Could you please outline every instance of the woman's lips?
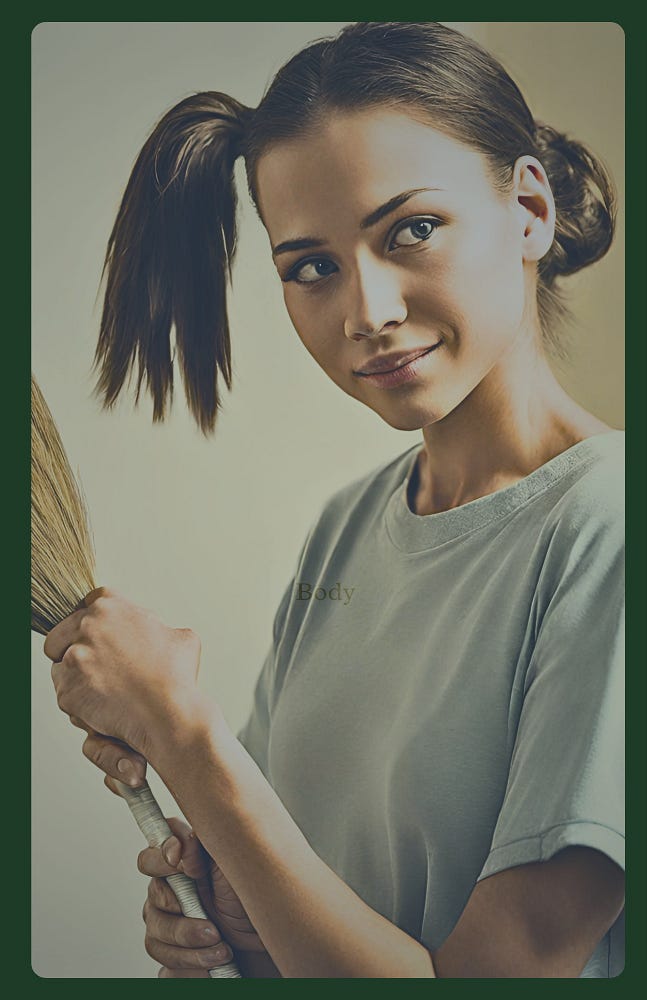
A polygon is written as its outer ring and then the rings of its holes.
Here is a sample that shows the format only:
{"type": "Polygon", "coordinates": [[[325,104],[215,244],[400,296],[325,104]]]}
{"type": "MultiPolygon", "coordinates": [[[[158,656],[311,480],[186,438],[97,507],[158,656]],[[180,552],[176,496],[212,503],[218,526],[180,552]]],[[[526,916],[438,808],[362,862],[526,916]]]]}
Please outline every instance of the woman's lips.
{"type": "Polygon", "coordinates": [[[382,372],[367,373],[355,372],[357,377],[374,386],[381,388],[391,388],[415,379],[422,370],[428,365],[431,355],[442,345],[440,341],[407,363],[397,368],[382,372]]]}

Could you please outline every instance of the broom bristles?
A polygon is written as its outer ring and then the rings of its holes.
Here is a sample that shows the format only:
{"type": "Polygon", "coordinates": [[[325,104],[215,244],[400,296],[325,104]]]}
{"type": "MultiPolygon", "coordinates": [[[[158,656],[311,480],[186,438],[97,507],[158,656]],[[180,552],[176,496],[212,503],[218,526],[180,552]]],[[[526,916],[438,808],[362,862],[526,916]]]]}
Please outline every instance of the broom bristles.
{"type": "Polygon", "coordinates": [[[78,483],[71,469],[55,422],[32,373],[31,380],[31,629],[43,635],[78,608],[85,595],[95,587],[94,578],[95,560],[87,509],[78,483]]]}

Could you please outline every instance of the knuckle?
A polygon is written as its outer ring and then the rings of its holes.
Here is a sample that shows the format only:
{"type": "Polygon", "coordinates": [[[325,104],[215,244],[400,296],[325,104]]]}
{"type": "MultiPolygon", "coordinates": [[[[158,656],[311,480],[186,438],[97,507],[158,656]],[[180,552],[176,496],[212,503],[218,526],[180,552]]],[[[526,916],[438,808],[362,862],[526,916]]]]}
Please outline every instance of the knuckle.
{"type": "Polygon", "coordinates": [[[74,645],[70,645],[65,651],[61,658],[60,663],[66,668],[74,668],[76,664],[76,651],[74,645]]]}
{"type": "Polygon", "coordinates": [[[93,635],[95,631],[95,622],[91,614],[89,613],[84,614],[79,623],[78,631],[80,636],[84,639],[90,639],[93,635]]]}
{"type": "Polygon", "coordinates": [[[192,922],[184,920],[180,922],[180,918],[178,918],[178,925],[176,929],[176,942],[178,946],[188,949],[197,949],[204,947],[204,943],[201,939],[200,931],[193,926],[192,922]]]}
{"type": "MultiPolygon", "coordinates": [[[[178,927],[178,943],[185,947],[199,949],[203,949],[205,945],[204,924],[201,920],[198,924],[192,920],[186,920],[186,917],[178,927]]],[[[210,942],[215,946],[221,941],[219,935],[210,942]]]]}
{"type": "Polygon", "coordinates": [[[145,766],[147,762],[145,757],[139,752],[128,748],[127,751],[120,747],[118,748],[119,752],[119,757],[125,757],[135,766],[145,766]]]}
{"type": "Polygon", "coordinates": [[[169,912],[181,912],[177,898],[172,889],[163,877],[156,877],[157,887],[157,897],[159,900],[159,908],[169,912]]]}
{"type": "Polygon", "coordinates": [[[146,953],[155,960],[162,961],[162,960],[159,954],[159,942],[147,933],[144,939],[144,945],[146,953]]]}
{"type": "Polygon", "coordinates": [[[165,879],[160,877],[154,877],[151,881],[149,896],[152,905],[157,909],[169,913],[180,913],[181,911],[177,898],[165,879]]]}
{"type": "Polygon", "coordinates": [[[102,770],[107,771],[111,769],[114,753],[113,748],[105,741],[95,736],[88,736],[83,744],[82,751],[85,757],[102,770]]]}
{"type": "Polygon", "coordinates": [[[56,690],[56,698],[58,707],[62,712],[67,713],[69,701],[68,703],[69,694],[64,686],[60,685],[56,690]]]}
{"type": "Polygon", "coordinates": [[[164,903],[165,895],[164,890],[166,885],[162,879],[153,876],[150,880],[148,890],[148,898],[150,901],[151,905],[156,906],[158,908],[164,903]]]}
{"type": "Polygon", "coordinates": [[[171,914],[167,912],[164,916],[164,921],[167,933],[165,935],[170,942],[172,942],[173,946],[184,950],[194,946],[190,939],[191,935],[186,926],[188,919],[180,914],[171,914]]]}
{"type": "Polygon", "coordinates": [[[102,741],[97,740],[93,751],[94,755],[91,759],[96,766],[105,771],[111,770],[114,760],[114,749],[108,744],[102,741]]]}
{"type": "Polygon", "coordinates": [[[170,962],[175,962],[172,950],[165,944],[147,930],[144,940],[144,945],[146,953],[153,959],[161,964],[165,965],[170,962]]]}
{"type": "Polygon", "coordinates": [[[66,666],[78,670],[82,669],[87,664],[88,658],[88,652],[85,647],[77,643],[73,643],[68,648],[64,654],[61,662],[66,666]]]}
{"type": "Polygon", "coordinates": [[[97,741],[92,749],[92,754],[91,759],[94,764],[104,770],[110,767],[109,753],[105,745],[97,741]]]}

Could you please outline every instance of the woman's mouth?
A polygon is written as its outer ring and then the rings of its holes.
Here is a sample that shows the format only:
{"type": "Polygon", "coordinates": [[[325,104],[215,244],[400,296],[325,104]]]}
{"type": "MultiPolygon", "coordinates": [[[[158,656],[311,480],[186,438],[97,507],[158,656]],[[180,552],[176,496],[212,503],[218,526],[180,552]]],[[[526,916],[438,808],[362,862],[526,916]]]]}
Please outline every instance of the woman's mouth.
{"type": "Polygon", "coordinates": [[[440,341],[404,365],[385,371],[369,373],[355,372],[357,377],[366,382],[379,388],[392,388],[415,379],[430,363],[432,354],[441,346],[442,341],[440,341]]]}

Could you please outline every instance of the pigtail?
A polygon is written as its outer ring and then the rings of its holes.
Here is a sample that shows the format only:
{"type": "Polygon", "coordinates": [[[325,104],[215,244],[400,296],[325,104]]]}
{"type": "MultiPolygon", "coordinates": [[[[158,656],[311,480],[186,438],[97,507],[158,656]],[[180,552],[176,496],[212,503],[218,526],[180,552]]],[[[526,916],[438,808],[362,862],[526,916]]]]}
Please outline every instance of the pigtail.
{"type": "Polygon", "coordinates": [[[221,401],[216,380],[220,372],[227,388],[231,389],[231,352],[226,297],[236,245],[236,220],[237,200],[234,178],[234,160],[243,153],[245,126],[250,110],[232,98],[219,92],[202,92],[181,101],[162,117],[143,147],[132,170],[109,240],[103,272],[105,295],[94,367],[98,370],[97,390],[107,408],[114,404],[126,380],[137,370],[136,399],[144,386],[153,398],[153,420],[163,421],[173,392],[172,328],[189,409],[204,434],[213,431],[221,401]]]}

